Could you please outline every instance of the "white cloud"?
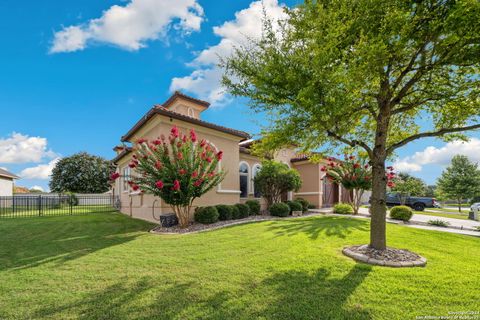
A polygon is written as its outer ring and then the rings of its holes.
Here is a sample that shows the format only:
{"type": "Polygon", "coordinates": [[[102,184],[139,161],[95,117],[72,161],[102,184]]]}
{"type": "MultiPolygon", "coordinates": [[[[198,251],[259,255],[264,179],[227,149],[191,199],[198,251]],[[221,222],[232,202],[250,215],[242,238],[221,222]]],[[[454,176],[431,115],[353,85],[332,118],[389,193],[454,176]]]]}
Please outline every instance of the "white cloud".
{"type": "Polygon", "coordinates": [[[41,179],[45,180],[49,179],[56,164],[60,159],[61,158],[55,158],[47,164],[40,164],[34,167],[26,168],[21,171],[19,175],[21,178],[32,179],[41,179]]]}
{"type": "Polygon", "coordinates": [[[29,189],[32,190],[36,190],[42,192],[44,192],[45,191],[43,187],[36,185],[33,186],[29,189]]]}
{"type": "Polygon", "coordinates": [[[265,12],[270,19],[277,20],[287,18],[283,10],[283,5],[279,4],[277,0],[253,1],[249,7],[240,11],[235,14],[235,19],[213,28],[214,34],[222,38],[219,43],[200,52],[196,58],[188,64],[196,69],[189,75],[184,77],[179,77],[173,78],[170,87],[170,91],[183,90],[196,94],[199,98],[209,101],[213,104],[220,105],[228,102],[228,96],[222,87],[220,82],[223,70],[218,67],[218,57],[225,57],[231,54],[233,48],[244,43],[247,38],[257,38],[261,35],[262,29],[262,20],[265,12]]]}
{"type": "Polygon", "coordinates": [[[124,6],[114,5],[105,11],[100,18],[90,20],[83,24],[65,27],[60,31],[55,33],[52,47],[50,49],[51,53],[78,51],[86,48],[89,44],[94,42],[111,44],[127,50],[138,50],[146,46],[146,41],[165,37],[167,31],[172,28],[183,33],[187,34],[193,31],[198,31],[203,20],[203,10],[196,0],[132,0],[124,6]]]}
{"type": "Polygon", "coordinates": [[[458,141],[449,142],[445,146],[438,148],[431,146],[427,147],[422,152],[417,152],[413,155],[396,161],[393,165],[397,171],[414,172],[422,171],[422,166],[431,164],[435,165],[446,166],[450,164],[452,157],[458,154],[467,156],[472,162],[480,162],[480,139],[476,138],[472,138],[468,142],[458,141]]]}
{"type": "Polygon", "coordinates": [[[18,163],[39,162],[44,158],[51,158],[55,156],[55,153],[47,149],[47,139],[40,137],[32,137],[15,132],[6,138],[0,138],[0,163],[18,163]]]}

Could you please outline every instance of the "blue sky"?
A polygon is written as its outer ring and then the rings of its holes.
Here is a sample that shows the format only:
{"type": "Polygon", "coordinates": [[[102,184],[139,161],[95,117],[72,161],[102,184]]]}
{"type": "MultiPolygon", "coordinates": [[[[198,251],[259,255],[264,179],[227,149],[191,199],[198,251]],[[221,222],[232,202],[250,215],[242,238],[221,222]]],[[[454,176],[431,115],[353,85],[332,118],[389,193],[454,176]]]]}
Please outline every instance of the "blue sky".
{"type": "MultiPolygon", "coordinates": [[[[0,33],[4,44],[0,53],[0,153],[0,166],[23,176],[18,185],[48,187],[48,171],[57,158],[83,151],[109,158],[114,156],[112,149],[121,137],[153,104],[165,101],[173,89],[180,89],[197,97],[209,100],[215,105],[202,115],[205,120],[254,133],[258,132],[258,123],[261,119],[250,113],[244,101],[231,99],[223,93],[217,82],[219,71],[213,64],[217,54],[225,53],[241,35],[255,32],[262,6],[257,1],[226,1],[186,0],[169,1],[163,0],[101,1],[88,0],[76,1],[34,1],[24,2],[5,0],[0,3],[0,33]],[[151,5],[164,8],[152,14],[151,5]]],[[[430,183],[434,181],[453,151],[471,153],[474,160],[479,160],[470,150],[480,151],[480,140],[475,140],[469,145],[449,145],[435,140],[424,140],[401,149],[399,163],[430,183]]],[[[266,8],[274,15],[281,16],[281,9],[276,0],[265,0],[266,8]]],[[[286,5],[293,5],[297,1],[285,1],[286,5]]],[[[480,135],[476,133],[473,137],[479,139],[480,135]]]]}

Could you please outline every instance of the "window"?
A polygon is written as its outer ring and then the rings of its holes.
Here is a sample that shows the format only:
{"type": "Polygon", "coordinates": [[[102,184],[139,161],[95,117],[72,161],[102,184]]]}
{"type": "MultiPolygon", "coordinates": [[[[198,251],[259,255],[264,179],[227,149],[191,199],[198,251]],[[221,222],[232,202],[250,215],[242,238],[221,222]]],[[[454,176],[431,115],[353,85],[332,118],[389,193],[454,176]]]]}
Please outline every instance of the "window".
{"type": "Polygon", "coordinates": [[[259,171],[260,171],[261,167],[261,165],[260,164],[256,164],[253,166],[252,173],[252,181],[254,197],[257,198],[261,198],[261,192],[256,188],[254,179],[259,171]]]}
{"type": "Polygon", "coordinates": [[[249,167],[247,163],[243,162],[241,162],[239,167],[240,179],[240,190],[241,192],[239,197],[244,198],[248,197],[249,171],[249,167]]]}
{"type": "Polygon", "coordinates": [[[128,166],[123,168],[122,173],[123,192],[127,192],[129,191],[129,187],[128,182],[130,179],[130,169],[128,166]]]}

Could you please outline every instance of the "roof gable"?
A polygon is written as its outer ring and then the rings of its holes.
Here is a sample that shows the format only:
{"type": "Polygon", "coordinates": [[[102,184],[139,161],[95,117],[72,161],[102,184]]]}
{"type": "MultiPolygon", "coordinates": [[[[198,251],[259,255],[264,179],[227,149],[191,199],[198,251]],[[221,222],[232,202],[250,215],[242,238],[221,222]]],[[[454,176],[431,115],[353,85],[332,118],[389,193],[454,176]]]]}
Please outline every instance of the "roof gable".
{"type": "Polygon", "coordinates": [[[208,122],[195,118],[182,114],[169,110],[163,106],[159,105],[152,107],[149,112],[132,127],[121,139],[122,142],[126,142],[155,115],[161,115],[184,121],[190,123],[215,130],[242,138],[242,139],[246,139],[251,138],[249,134],[243,131],[233,129],[225,127],[208,122]]]}
{"type": "Polygon", "coordinates": [[[12,179],[19,179],[19,177],[5,170],[0,168],[0,177],[4,177],[12,179]]]}

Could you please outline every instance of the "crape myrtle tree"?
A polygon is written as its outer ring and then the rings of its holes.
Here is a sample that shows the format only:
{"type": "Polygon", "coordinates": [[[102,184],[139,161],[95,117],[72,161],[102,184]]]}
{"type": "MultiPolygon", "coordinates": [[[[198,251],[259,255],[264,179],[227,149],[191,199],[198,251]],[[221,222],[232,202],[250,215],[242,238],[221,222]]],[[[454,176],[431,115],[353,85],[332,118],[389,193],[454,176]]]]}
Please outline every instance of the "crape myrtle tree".
{"type": "MultiPolygon", "coordinates": [[[[132,160],[129,165],[134,171],[130,184],[133,190],[148,193],[160,197],[163,201],[171,206],[178,219],[180,227],[184,228],[188,226],[193,201],[209,191],[216,186],[224,179],[225,173],[218,165],[224,152],[216,150],[212,144],[205,140],[198,141],[195,131],[191,129],[188,136],[179,132],[178,128],[174,125],[168,138],[162,136],[151,141],[144,139],[137,140],[134,149],[132,160]]],[[[118,178],[118,174],[112,176],[113,179],[118,178]]]]}
{"type": "Polygon", "coordinates": [[[273,21],[265,16],[262,37],[248,39],[220,62],[225,71],[223,83],[234,96],[248,97],[253,109],[270,117],[271,123],[264,130],[277,145],[294,143],[306,150],[313,150],[328,145],[330,149],[338,149],[341,145],[366,152],[372,167],[371,228],[370,247],[381,250],[386,249],[386,186],[385,161],[399,148],[424,137],[461,138],[466,139],[462,132],[479,128],[480,109],[479,104],[480,78],[480,2],[476,0],[451,1],[447,0],[407,1],[361,0],[320,0],[306,2],[292,9],[286,8],[287,19],[273,21]]]}
{"type": "Polygon", "coordinates": [[[480,171],[477,164],[469,161],[468,157],[461,155],[457,155],[452,158],[451,165],[444,170],[437,182],[438,192],[442,198],[454,200],[457,202],[459,212],[463,211],[461,205],[463,199],[468,199],[472,198],[480,193],[480,171]]]}
{"type": "Polygon", "coordinates": [[[371,189],[372,176],[371,175],[371,169],[369,165],[364,159],[358,158],[353,155],[346,155],[344,161],[337,161],[332,158],[327,158],[328,162],[327,165],[321,167],[321,171],[326,172],[326,177],[330,180],[342,186],[347,190],[352,191],[352,196],[351,203],[354,210],[354,214],[358,214],[361,203],[361,199],[364,192],[371,189]]]}
{"type": "Polygon", "coordinates": [[[109,179],[111,174],[115,169],[114,164],[110,161],[98,156],[92,155],[85,152],[81,152],[71,156],[60,159],[56,164],[52,171],[51,179],[49,183],[50,190],[53,192],[64,193],[70,192],[75,193],[103,193],[109,191],[111,187],[109,179]]]}

